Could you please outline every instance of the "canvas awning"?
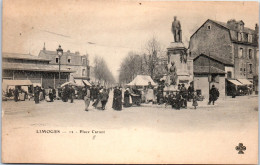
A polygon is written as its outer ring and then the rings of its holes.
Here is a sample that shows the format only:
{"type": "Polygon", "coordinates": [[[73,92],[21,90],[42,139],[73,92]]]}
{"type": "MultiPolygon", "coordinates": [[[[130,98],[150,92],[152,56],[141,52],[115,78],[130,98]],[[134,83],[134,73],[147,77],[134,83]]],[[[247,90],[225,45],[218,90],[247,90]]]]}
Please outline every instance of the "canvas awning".
{"type": "Polygon", "coordinates": [[[244,85],[252,85],[252,84],[249,80],[245,79],[237,79],[238,81],[244,85]]]}
{"type": "Polygon", "coordinates": [[[39,86],[40,88],[41,86],[41,84],[39,83],[33,83],[33,87],[39,86]]]}
{"type": "Polygon", "coordinates": [[[34,84],[29,80],[3,80],[3,84],[7,84],[9,86],[29,86],[34,84]]]}
{"type": "Polygon", "coordinates": [[[80,79],[74,79],[75,83],[79,86],[84,86],[84,84],[82,80],[80,79]]]}
{"type": "Polygon", "coordinates": [[[148,84],[150,81],[152,86],[156,86],[157,84],[153,81],[151,77],[147,75],[137,75],[134,79],[133,81],[126,85],[131,86],[136,86],[134,85],[139,86],[148,86],[148,84]]]}
{"type": "Polygon", "coordinates": [[[236,80],[228,80],[228,81],[237,86],[242,86],[243,84],[236,80]]]}
{"type": "Polygon", "coordinates": [[[85,85],[89,86],[92,86],[90,82],[86,80],[83,80],[84,84],[85,82],[85,85]]]}
{"type": "Polygon", "coordinates": [[[8,90],[6,89],[10,86],[29,86],[34,84],[29,80],[7,80],[3,79],[2,84],[2,90],[5,90],[3,91],[8,90]]]}

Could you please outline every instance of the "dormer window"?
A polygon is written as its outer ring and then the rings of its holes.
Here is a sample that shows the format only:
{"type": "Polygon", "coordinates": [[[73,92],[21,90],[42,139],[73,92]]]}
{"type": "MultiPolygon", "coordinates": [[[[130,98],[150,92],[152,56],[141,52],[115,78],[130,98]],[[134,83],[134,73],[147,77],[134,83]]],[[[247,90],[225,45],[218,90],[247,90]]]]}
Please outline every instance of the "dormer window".
{"type": "Polygon", "coordinates": [[[248,34],[248,42],[252,43],[253,42],[253,38],[252,40],[253,36],[250,34],[248,34]]]}

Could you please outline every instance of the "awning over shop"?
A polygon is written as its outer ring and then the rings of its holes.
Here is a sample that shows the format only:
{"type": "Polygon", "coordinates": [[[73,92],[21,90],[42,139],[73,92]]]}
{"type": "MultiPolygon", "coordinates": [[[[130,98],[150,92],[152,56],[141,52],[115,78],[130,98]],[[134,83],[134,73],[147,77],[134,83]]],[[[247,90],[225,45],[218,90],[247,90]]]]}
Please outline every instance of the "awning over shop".
{"type": "Polygon", "coordinates": [[[252,84],[249,80],[245,79],[237,79],[238,81],[244,85],[252,85],[252,84]]]}
{"type": "Polygon", "coordinates": [[[85,85],[89,86],[92,86],[90,82],[86,80],[83,80],[84,84],[85,82],[85,85]]]}
{"type": "Polygon", "coordinates": [[[228,81],[237,86],[242,86],[243,84],[236,80],[228,80],[228,81]]]}

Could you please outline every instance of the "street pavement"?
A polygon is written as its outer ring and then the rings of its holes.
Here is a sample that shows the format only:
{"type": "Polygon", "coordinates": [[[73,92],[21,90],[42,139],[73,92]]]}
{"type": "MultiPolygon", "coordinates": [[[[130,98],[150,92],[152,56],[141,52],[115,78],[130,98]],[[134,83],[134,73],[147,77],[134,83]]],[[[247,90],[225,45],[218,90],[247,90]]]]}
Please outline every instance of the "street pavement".
{"type": "Polygon", "coordinates": [[[172,109],[164,105],[144,104],[123,109],[122,111],[116,111],[112,109],[112,97],[111,95],[105,111],[94,109],[91,105],[89,111],[84,111],[84,100],[74,100],[74,103],[60,101],[56,99],[53,103],[43,101],[38,104],[34,104],[33,100],[17,102],[11,101],[2,102],[3,146],[9,161],[14,160],[22,160],[26,162],[54,162],[57,160],[62,163],[71,162],[85,162],[98,163],[102,162],[119,163],[172,163],[176,162],[181,163],[207,163],[212,160],[215,163],[226,163],[227,156],[231,156],[227,161],[234,162],[238,162],[242,164],[248,161],[252,163],[257,160],[258,114],[258,96],[241,96],[234,98],[226,97],[218,99],[215,105],[207,105],[207,100],[200,102],[196,110],[192,107],[192,103],[188,101],[188,108],[179,110],[172,109]],[[241,141],[247,146],[246,157],[238,157],[235,148],[241,141]],[[36,130],[48,130],[50,129],[60,130],[62,134],[38,134],[36,130]],[[12,150],[16,150],[25,157],[18,157],[12,154],[12,150]],[[54,150],[59,153],[63,153],[54,158],[54,150]],[[90,134],[84,134],[79,130],[90,131],[90,134]],[[45,148],[44,145],[52,145],[51,149],[45,148]],[[97,133],[91,133],[94,129],[97,133]],[[38,154],[43,154],[40,158],[38,154]]]}

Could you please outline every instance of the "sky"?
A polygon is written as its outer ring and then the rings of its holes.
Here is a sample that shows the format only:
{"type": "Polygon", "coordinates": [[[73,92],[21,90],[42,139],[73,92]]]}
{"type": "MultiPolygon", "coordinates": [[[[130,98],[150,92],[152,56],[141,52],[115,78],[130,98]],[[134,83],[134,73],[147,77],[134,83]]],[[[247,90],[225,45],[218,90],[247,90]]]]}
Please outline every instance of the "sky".
{"type": "Polygon", "coordinates": [[[258,23],[259,6],[258,2],[248,2],[234,1],[230,2],[182,1],[118,1],[112,0],[108,1],[72,0],[7,0],[3,2],[3,36],[2,48],[3,52],[7,52],[31,54],[37,56],[45,43],[46,49],[55,51],[60,44],[64,51],[70,50],[72,52],[79,51],[82,55],[88,53],[91,66],[95,56],[103,57],[116,79],[118,78],[120,64],[130,51],[141,53],[145,53],[145,46],[148,40],[155,36],[160,43],[162,48],[166,50],[167,46],[173,41],[173,36],[171,32],[171,26],[174,15],[181,22],[183,39],[183,43],[188,47],[189,38],[207,19],[211,19],[219,21],[226,22],[230,19],[243,20],[246,27],[254,29],[256,23],[258,23]]]}

